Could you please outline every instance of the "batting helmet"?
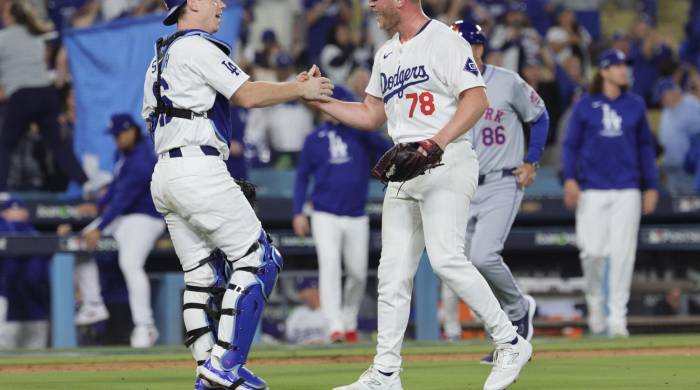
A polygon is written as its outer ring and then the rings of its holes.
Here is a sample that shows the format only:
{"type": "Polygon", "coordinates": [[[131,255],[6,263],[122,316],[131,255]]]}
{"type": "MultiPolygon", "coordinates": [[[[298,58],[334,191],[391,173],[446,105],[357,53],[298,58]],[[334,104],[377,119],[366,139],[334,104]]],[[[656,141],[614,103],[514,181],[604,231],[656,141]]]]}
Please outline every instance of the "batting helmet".
{"type": "Polygon", "coordinates": [[[476,24],[460,20],[452,24],[452,30],[460,34],[465,40],[471,44],[477,44],[486,45],[487,40],[480,26],[476,24]]]}
{"type": "Polygon", "coordinates": [[[166,17],[163,22],[163,24],[168,26],[176,23],[178,18],[179,12],[178,12],[182,5],[186,4],[186,0],[163,0],[168,11],[166,17]]]}

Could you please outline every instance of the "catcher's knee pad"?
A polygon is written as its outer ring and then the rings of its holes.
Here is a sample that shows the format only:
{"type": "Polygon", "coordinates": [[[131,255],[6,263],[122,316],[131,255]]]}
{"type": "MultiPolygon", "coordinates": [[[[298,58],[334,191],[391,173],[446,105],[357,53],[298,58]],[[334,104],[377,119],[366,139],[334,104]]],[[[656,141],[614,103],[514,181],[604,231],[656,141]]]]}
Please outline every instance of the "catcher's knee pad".
{"type": "Polygon", "coordinates": [[[201,266],[186,272],[184,277],[186,286],[183,296],[183,320],[186,328],[185,345],[189,347],[197,363],[201,365],[208,358],[215,341],[216,326],[219,318],[221,301],[226,288],[226,283],[228,279],[226,269],[227,264],[223,258],[213,253],[209,261],[201,266]]]}
{"type": "Polygon", "coordinates": [[[270,243],[264,231],[259,241],[261,247],[256,255],[260,257],[260,265],[256,267],[234,267],[228,287],[223,299],[217,345],[226,350],[221,357],[221,363],[224,369],[230,370],[245,363],[266,302],[272,292],[283,263],[281,255],[270,243]]]}

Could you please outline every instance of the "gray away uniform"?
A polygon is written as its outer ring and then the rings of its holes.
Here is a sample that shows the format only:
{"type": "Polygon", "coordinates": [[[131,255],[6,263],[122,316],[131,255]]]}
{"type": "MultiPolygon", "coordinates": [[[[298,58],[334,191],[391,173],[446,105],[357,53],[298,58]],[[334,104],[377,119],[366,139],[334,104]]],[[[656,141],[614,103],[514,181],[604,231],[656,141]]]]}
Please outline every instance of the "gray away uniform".
{"type": "Polygon", "coordinates": [[[545,110],[544,102],[537,94],[519,75],[506,69],[485,64],[483,76],[486,83],[489,106],[481,119],[468,134],[479,159],[479,185],[470,206],[466,238],[467,258],[472,261],[485,278],[511,321],[519,320],[527,313],[528,304],[501,255],[505,241],[523,198],[523,191],[510,171],[522,164],[525,151],[525,139],[522,124],[536,121],[545,110]]]}

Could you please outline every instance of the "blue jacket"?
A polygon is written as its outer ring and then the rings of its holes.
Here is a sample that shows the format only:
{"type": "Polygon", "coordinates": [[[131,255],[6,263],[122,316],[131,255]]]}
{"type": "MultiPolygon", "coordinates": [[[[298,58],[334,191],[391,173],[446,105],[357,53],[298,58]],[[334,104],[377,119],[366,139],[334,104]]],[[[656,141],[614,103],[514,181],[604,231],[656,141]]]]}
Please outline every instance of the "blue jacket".
{"type": "Polygon", "coordinates": [[[654,144],[646,115],[645,103],[639,96],[626,92],[612,101],[602,94],[585,96],[574,106],[565,136],[563,152],[563,171],[565,179],[577,179],[582,189],[621,189],[636,188],[645,189],[658,189],[658,173],[655,158],[654,144]]]}
{"type": "MultiPolygon", "coordinates": [[[[0,259],[0,295],[5,296],[8,301],[7,319],[11,321],[26,321],[47,320],[50,312],[50,297],[49,272],[50,258],[46,256],[36,256],[16,257],[4,257],[0,259]]],[[[34,235],[38,234],[32,225],[26,222],[11,222],[0,217],[0,233],[5,233],[19,235],[34,235]]]]}
{"type": "Polygon", "coordinates": [[[336,215],[357,217],[364,215],[368,189],[368,184],[371,167],[391,145],[390,141],[380,133],[357,130],[346,126],[323,123],[307,136],[298,160],[297,173],[294,189],[293,209],[294,215],[300,214],[307,197],[309,178],[313,174],[314,182],[311,198],[314,210],[331,213],[336,215]]]}
{"type": "Polygon", "coordinates": [[[98,227],[101,231],[118,217],[122,215],[133,214],[145,214],[160,218],[160,214],[156,210],[151,197],[150,186],[151,178],[157,158],[151,140],[144,136],[129,153],[118,152],[116,158],[114,178],[107,191],[97,204],[103,210],[101,215],[102,220],[98,227]]]}

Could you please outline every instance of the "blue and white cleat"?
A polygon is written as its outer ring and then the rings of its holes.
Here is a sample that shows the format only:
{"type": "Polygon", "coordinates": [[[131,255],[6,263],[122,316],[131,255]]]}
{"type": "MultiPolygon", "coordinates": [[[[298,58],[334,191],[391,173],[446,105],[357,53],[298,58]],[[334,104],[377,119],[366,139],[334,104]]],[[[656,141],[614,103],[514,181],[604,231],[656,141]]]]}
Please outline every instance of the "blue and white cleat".
{"type": "Polygon", "coordinates": [[[230,371],[218,370],[212,366],[210,358],[199,369],[199,378],[229,390],[268,390],[266,382],[244,367],[240,366],[230,371]]]}
{"type": "Polygon", "coordinates": [[[194,390],[208,390],[221,389],[225,389],[222,387],[213,385],[212,383],[204,379],[198,377],[195,382],[194,386],[194,390]]]}

